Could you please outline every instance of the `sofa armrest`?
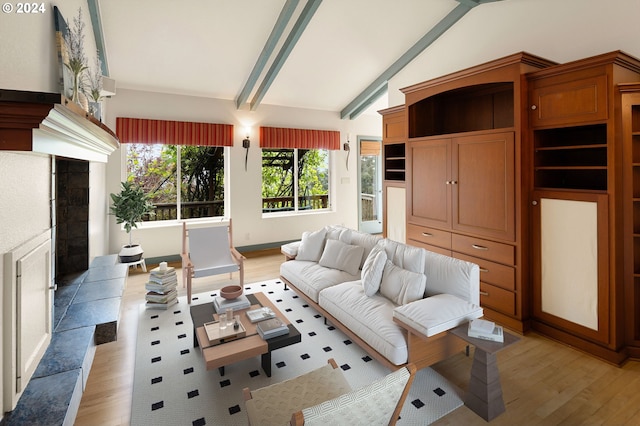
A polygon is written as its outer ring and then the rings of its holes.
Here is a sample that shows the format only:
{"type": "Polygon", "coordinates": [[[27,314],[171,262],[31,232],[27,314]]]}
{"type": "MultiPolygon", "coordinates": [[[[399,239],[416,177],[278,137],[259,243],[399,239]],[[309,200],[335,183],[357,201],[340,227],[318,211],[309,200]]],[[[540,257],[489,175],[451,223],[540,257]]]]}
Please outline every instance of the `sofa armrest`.
{"type": "Polygon", "coordinates": [[[295,259],[298,253],[299,248],[301,244],[301,241],[295,241],[290,243],[282,245],[281,248],[281,253],[284,254],[285,258],[286,261],[295,259]]]}
{"type": "Polygon", "coordinates": [[[466,301],[456,296],[448,294],[439,294],[400,306],[394,309],[393,314],[394,320],[398,320],[426,336],[429,337],[456,327],[461,324],[483,316],[483,309],[479,306],[466,301]]]}
{"type": "Polygon", "coordinates": [[[427,277],[426,284],[425,296],[432,296],[440,294],[450,294],[458,297],[475,305],[480,305],[480,277],[479,266],[476,264],[425,250],[426,252],[424,273],[427,277]]]}

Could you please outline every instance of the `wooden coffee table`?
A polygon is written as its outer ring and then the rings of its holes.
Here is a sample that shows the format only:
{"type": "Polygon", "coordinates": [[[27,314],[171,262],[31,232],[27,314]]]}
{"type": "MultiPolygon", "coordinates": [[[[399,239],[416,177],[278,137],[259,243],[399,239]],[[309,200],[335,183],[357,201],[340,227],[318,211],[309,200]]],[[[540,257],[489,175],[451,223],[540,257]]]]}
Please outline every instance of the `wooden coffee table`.
{"type": "Polygon", "coordinates": [[[219,320],[212,303],[190,306],[190,312],[194,327],[194,347],[200,347],[208,371],[217,367],[224,376],[224,367],[235,362],[258,356],[261,356],[261,365],[266,375],[271,378],[271,351],[297,343],[301,341],[301,334],[275,306],[264,293],[246,294],[251,304],[249,309],[234,311],[234,315],[239,315],[241,323],[246,330],[246,336],[219,342],[210,342],[204,329],[204,323],[219,320]],[[270,307],[277,316],[281,320],[288,326],[289,330],[288,334],[265,340],[260,337],[256,330],[257,323],[252,324],[246,316],[246,311],[264,306],[270,307]]]}

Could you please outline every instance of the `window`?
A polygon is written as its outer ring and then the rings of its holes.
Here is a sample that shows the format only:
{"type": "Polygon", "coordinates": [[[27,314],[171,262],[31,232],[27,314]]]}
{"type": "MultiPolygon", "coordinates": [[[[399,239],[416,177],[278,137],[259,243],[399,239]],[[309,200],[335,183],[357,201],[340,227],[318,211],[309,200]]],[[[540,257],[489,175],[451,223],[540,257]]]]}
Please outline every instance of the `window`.
{"type": "Polygon", "coordinates": [[[329,194],[329,151],[324,149],[262,149],[262,213],[270,213],[288,211],[297,212],[302,211],[328,209],[330,205],[329,194]]]}
{"type": "Polygon", "coordinates": [[[131,143],[127,145],[127,180],[140,186],[149,196],[156,207],[155,214],[144,218],[145,221],[160,221],[224,216],[225,206],[224,207],[225,192],[224,179],[225,163],[224,146],[197,146],[131,143]]]}

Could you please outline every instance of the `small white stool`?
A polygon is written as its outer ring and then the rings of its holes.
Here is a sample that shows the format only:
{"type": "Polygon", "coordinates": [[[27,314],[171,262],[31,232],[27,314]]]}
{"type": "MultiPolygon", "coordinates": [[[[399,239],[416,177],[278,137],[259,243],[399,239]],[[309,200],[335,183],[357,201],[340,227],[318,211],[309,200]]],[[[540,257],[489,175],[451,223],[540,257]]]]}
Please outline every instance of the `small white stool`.
{"type": "Polygon", "coordinates": [[[128,262],[126,263],[130,266],[128,267],[135,266],[137,270],[137,267],[139,264],[142,270],[142,271],[146,273],[147,271],[145,260],[146,259],[142,258],[140,260],[133,262],[128,262]]]}

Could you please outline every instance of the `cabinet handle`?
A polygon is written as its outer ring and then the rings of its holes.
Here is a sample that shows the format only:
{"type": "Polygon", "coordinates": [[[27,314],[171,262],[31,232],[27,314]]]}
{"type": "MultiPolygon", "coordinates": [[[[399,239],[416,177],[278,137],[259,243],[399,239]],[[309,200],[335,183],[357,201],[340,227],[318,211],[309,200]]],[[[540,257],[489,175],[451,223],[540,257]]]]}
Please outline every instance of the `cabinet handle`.
{"type": "Polygon", "coordinates": [[[480,291],[479,294],[482,296],[489,296],[489,293],[484,291],[480,291]]]}
{"type": "Polygon", "coordinates": [[[449,185],[453,182],[449,181],[444,182],[448,185],[449,185]]]}
{"type": "Polygon", "coordinates": [[[537,108],[537,106],[535,105],[531,105],[531,110],[536,110],[537,108]]]}
{"type": "Polygon", "coordinates": [[[459,183],[456,181],[451,181],[451,184],[456,185],[459,183]]]}
{"type": "Polygon", "coordinates": [[[488,273],[489,271],[488,269],[480,267],[479,270],[481,272],[488,273]]]}
{"type": "Polygon", "coordinates": [[[433,234],[424,232],[423,231],[422,236],[427,237],[433,237],[433,234]]]}
{"type": "Polygon", "coordinates": [[[475,244],[472,244],[471,247],[478,250],[488,250],[488,248],[486,247],[475,244]]]}

